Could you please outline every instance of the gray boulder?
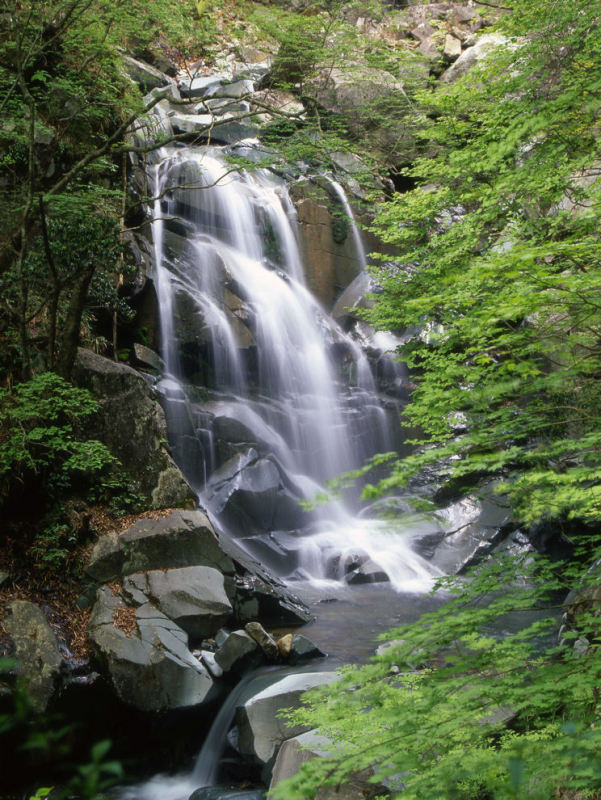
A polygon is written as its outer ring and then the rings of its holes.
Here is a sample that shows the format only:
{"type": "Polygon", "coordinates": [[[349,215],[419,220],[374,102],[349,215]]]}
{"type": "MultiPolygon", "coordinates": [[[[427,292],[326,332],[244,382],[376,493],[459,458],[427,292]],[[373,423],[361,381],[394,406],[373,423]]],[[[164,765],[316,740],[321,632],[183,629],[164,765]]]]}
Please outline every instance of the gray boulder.
{"type": "Polygon", "coordinates": [[[167,432],[164,413],[143,376],[130,367],[100,356],[88,350],[80,349],[75,364],[73,378],[76,385],[89,389],[100,402],[100,410],[92,417],[85,421],[83,433],[91,439],[98,439],[108,447],[132,479],[132,491],[136,491],[154,508],[185,506],[195,504],[196,497],[170,455],[167,443],[167,432]]]}
{"type": "MultiPolygon", "coordinates": [[[[279,783],[294,776],[303,764],[315,758],[325,758],[332,755],[335,749],[334,743],[316,730],[311,730],[283,742],[275,762],[269,790],[273,791],[279,783]]],[[[315,795],[315,800],[363,800],[376,795],[389,796],[390,792],[387,787],[381,784],[375,784],[369,780],[373,774],[373,770],[369,769],[353,774],[342,786],[321,786],[315,795]]]]}
{"type": "Polygon", "coordinates": [[[97,599],[89,621],[88,634],[98,656],[105,662],[107,672],[117,696],[125,703],[143,711],[158,712],[191,706],[212,701],[217,695],[211,676],[188,649],[187,635],[180,627],[149,603],[144,603],[137,608],[127,605],[121,595],[115,595],[107,585],[98,590],[97,599]]]}
{"type": "Polygon", "coordinates": [[[28,697],[35,711],[41,713],[46,710],[57,686],[63,662],[59,649],[57,640],[41,609],[30,601],[14,600],[7,606],[7,613],[3,621],[4,626],[14,643],[15,657],[18,662],[18,674],[26,682],[28,697]]]}
{"type": "Polygon", "coordinates": [[[224,644],[215,652],[215,660],[224,672],[232,672],[241,674],[257,667],[265,660],[264,654],[258,643],[247,633],[243,630],[237,630],[229,634],[224,644]]]}
{"type": "Polygon", "coordinates": [[[507,44],[507,39],[503,36],[499,34],[485,34],[480,37],[473,46],[465,49],[449,69],[448,69],[440,76],[440,80],[445,83],[454,83],[468,73],[474,65],[485,58],[490,52],[496,48],[507,44]]]}
{"type": "Polygon", "coordinates": [[[275,715],[284,708],[298,707],[304,692],[317,686],[333,682],[340,677],[334,672],[319,672],[317,673],[301,673],[285,677],[252,697],[236,710],[236,720],[239,730],[239,746],[242,753],[255,757],[259,762],[266,764],[271,761],[280,745],[284,740],[298,735],[307,729],[303,726],[291,726],[275,715]]]}
{"type": "Polygon", "coordinates": [[[123,591],[131,596],[134,601],[140,596],[150,600],[163,613],[178,625],[191,637],[197,640],[213,635],[232,615],[232,607],[225,591],[223,575],[214,568],[200,566],[175,569],[159,570],[133,574],[123,580],[123,591]]]}
{"type": "Polygon", "coordinates": [[[133,346],[134,354],[137,361],[144,367],[148,367],[160,373],[164,370],[164,361],[155,351],[145,345],[136,342],[133,346]]]}
{"type": "Polygon", "coordinates": [[[187,97],[202,97],[212,95],[228,79],[225,75],[217,73],[212,75],[195,77],[191,79],[184,80],[179,83],[179,88],[182,96],[187,97]]]}
{"type": "Polygon", "coordinates": [[[133,81],[138,84],[144,93],[150,92],[153,89],[170,85],[174,85],[174,81],[169,77],[158,69],[144,62],[129,56],[123,56],[123,61],[126,72],[133,81]]]}
{"type": "Polygon", "coordinates": [[[214,97],[220,97],[235,98],[237,99],[248,96],[254,91],[254,84],[252,80],[247,79],[243,79],[223,85],[214,93],[214,97]]]}
{"type": "Polygon", "coordinates": [[[368,583],[385,582],[389,581],[389,577],[380,565],[369,559],[368,559],[346,574],[345,578],[347,583],[351,585],[356,585],[368,583]]]}
{"type": "Polygon", "coordinates": [[[104,582],[145,570],[155,570],[194,566],[211,567],[225,574],[234,574],[234,563],[221,549],[217,535],[205,514],[198,510],[190,511],[180,509],[158,519],[140,519],[121,534],[111,534],[101,538],[95,547],[86,570],[91,577],[100,582],[104,582]]]}

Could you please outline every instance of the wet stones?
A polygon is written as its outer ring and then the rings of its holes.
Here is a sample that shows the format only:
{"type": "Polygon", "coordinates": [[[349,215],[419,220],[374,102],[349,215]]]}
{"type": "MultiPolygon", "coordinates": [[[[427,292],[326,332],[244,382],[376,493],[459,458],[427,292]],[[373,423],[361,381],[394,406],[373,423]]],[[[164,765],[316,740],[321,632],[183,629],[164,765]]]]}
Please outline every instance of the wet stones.
{"type": "Polygon", "coordinates": [[[231,633],[221,647],[215,652],[215,660],[224,672],[233,672],[241,674],[257,667],[264,661],[264,654],[259,644],[245,630],[238,630],[231,633]]]}
{"type": "Polygon", "coordinates": [[[278,645],[257,620],[262,619],[266,624],[297,624],[311,618],[302,605],[283,589],[252,576],[235,575],[235,569],[242,569],[223,550],[209,521],[203,512],[178,509],[159,519],[140,519],[121,534],[114,532],[102,537],[96,545],[87,571],[90,576],[105,584],[98,589],[89,624],[89,636],[98,666],[121,701],[147,712],[165,711],[212,702],[231,679],[262,664],[279,661],[278,645]],[[222,626],[231,622],[241,626],[232,633],[223,630],[222,626]]]}

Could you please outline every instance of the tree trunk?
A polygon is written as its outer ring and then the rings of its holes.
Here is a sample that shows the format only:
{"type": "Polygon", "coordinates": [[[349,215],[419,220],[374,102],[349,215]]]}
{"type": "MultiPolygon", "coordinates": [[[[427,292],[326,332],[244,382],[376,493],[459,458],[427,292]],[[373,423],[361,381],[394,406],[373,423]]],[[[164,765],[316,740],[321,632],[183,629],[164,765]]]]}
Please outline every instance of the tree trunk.
{"type": "Polygon", "coordinates": [[[95,271],[94,266],[90,266],[76,278],[72,291],[61,341],[60,349],[56,361],[56,372],[64,378],[70,380],[79,342],[81,322],[89,286],[95,271]]]}

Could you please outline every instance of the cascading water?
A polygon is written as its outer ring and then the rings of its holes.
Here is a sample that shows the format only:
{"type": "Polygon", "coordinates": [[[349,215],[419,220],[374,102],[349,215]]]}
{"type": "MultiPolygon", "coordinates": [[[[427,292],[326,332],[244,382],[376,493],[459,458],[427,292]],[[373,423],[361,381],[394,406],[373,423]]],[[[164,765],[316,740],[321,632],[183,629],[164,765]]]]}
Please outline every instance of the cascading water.
{"type": "MultiPolygon", "coordinates": [[[[240,520],[222,513],[232,492],[250,490],[244,481],[251,474],[260,491],[273,488],[276,472],[288,501],[285,514],[278,507],[259,531],[254,519],[247,525],[253,535],[244,535],[244,548],[262,558],[267,547],[279,555],[266,563],[283,575],[318,582],[339,581],[359,561],[369,561],[399,589],[420,588],[432,577],[432,569],[412,551],[405,535],[391,532],[390,523],[356,518],[342,502],[330,502],[327,507],[296,517],[289,508],[301,498],[311,499],[327,480],[361,465],[368,456],[395,448],[390,417],[379,400],[367,358],[357,343],[330,320],[305,286],[296,235],[294,213],[283,182],[265,170],[239,171],[229,167],[220,146],[162,148],[152,169],[154,200],[153,240],[166,374],[160,384],[166,398],[171,437],[181,464],[204,504],[231,535],[239,536],[240,520]],[[259,442],[260,464],[233,475],[225,491],[213,469],[225,456],[215,451],[215,426],[224,419],[238,425],[240,442],[259,442]],[[203,405],[189,401],[180,385],[202,381],[211,385],[211,400],[203,405]],[[343,376],[330,353],[342,354],[347,374],[343,376]]],[[[333,184],[348,215],[351,211],[341,186],[333,184]]],[[[365,258],[357,229],[352,225],[360,262],[365,258]]]]}

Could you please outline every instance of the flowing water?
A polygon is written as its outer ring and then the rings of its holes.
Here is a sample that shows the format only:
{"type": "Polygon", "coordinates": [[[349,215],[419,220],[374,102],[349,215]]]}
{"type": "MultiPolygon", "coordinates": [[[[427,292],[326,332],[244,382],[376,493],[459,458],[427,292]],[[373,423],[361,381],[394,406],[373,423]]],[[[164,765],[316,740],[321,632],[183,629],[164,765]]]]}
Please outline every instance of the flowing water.
{"type": "MultiPolygon", "coordinates": [[[[284,183],[266,170],[241,171],[230,168],[220,146],[161,149],[152,173],[154,187],[153,238],[166,374],[161,384],[166,400],[170,432],[176,451],[183,432],[192,429],[201,446],[190,457],[180,451],[180,463],[199,493],[200,501],[220,519],[221,507],[215,505],[211,475],[218,461],[211,412],[242,424],[274,459],[298,498],[310,499],[322,490],[324,482],[361,465],[372,454],[395,449],[396,408],[391,415],[381,402],[367,358],[359,345],[330,319],[306,287],[298,245],[295,214],[284,183]],[[184,316],[203,348],[197,371],[213,387],[212,403],[194,406],[181,387],[195,379],[190,354],[182,351],[179,325],[184,316]],[[331,353],[343,354],[345,375],[331,353]]],[[[435,571],[411,550],[408,536],[384,521],[359,518],[347,502],[335,501],[311,513],[311,525],[284,524],[278,532],[278,546],[290,555],[290,569],[279,567],[281,575],[329,587],[341,581],[351,565],[365,559],[385,573],[393,586],[401,590],[424,588],[435,571]]],[[[351,224],[359,265],[364,266],[365,256],[356,225],[351,224]]],[[[340,185],[332,185],[352,223],[350,206],[340,185]]],[[[252,553],[261,553],[248,536],[243,545],[252,553]]],[[[254,542],[265,546],[265,535],[254,542]]]]}

